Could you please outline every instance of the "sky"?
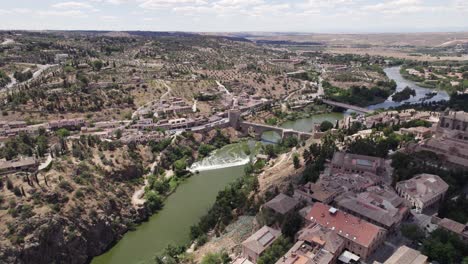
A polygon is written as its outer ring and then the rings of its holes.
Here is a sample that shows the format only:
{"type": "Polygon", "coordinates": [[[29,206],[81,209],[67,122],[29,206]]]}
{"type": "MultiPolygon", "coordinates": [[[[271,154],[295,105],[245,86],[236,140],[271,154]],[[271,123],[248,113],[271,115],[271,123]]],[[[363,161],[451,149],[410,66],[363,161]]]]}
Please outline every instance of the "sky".
{"type": "Polygon", "coordinates": [[[468,0],[76,0],[72,1],[48,0],[0,0],[0,29],[49,30],[131,30],[166,31],[211,32],[251,32],[255,31],[284,32],[351,33],[460,31],[468,31],[468,0]]]}

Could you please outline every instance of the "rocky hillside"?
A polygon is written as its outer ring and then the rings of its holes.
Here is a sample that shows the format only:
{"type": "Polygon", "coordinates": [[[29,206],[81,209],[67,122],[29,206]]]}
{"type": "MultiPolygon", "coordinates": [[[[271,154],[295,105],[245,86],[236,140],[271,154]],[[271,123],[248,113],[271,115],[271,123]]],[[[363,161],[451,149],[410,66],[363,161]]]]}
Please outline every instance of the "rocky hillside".
{"type": "Polygon", "coordinates": [[[146,147],[122,146],[115,143],[95,142],[91,137],[68,143],[66,154],[55,158],[50,169],[37,175],[6,175],[2,180],[0,206],[0,263],[86,263],[93,256],[100,254],[108,248],[132,226],[148,217],[149,213],[146,207],[134,208],[131,204],[131,196],[136,189],[143,184],[144,168],[152,161],[153,155],[146,147]]]}

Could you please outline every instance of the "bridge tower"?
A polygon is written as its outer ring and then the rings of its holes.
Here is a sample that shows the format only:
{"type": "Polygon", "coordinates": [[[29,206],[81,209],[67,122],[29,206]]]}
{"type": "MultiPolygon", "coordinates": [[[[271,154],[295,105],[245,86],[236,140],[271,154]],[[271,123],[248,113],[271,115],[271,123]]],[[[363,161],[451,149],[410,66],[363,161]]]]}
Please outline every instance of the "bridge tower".
{"type": "Polygon", "coordinates": [[[235,109],[230,109],[228,112],[228,117],[230,126],[237,130],[241,129],[240,128],[241,117],[241,113],[239,109],[233,108],[235,109]]]}

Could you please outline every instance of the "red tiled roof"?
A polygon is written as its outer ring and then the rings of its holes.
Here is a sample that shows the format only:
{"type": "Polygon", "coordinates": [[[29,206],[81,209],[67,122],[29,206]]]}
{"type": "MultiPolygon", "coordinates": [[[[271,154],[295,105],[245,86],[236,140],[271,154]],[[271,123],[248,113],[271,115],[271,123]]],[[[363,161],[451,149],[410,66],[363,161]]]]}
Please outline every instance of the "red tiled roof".
{"type": "Polygon", "coordinates": [[[311,209],[307,216],[308,220],[333,230],[339,235],[349,240],[354,241],[359,244],[368,247],[376,238],[381,231],[384,232],[384,229],[346,213],[339,210],[333,214],[329,212],[330,206],[320,203],[315,203],[311,209]]]}

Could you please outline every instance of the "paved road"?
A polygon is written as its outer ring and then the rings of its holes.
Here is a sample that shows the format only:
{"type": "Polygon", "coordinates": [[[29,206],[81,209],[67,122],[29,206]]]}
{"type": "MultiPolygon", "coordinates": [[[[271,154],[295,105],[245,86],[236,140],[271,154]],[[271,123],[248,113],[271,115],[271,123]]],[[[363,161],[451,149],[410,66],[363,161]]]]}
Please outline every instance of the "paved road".
{"type": "MultiPolygon", "coordinates": [[[[18,83],[16,79],[12,76],[14,75],[10,75],[11,81],[6,87],[7,89],[5,90],[8,90],[13,89],[15,85],[20,84],[26,84],[31,82],[38,78],[44,71],[54,66],[57,66],[57,64],[49,64],[43,65],[37,64],[38,70],[34,72],[32,78],[20,83],[18,83]]],[[[24,70],[26,71],[30,69],[28,68],[24,70]]]]}

